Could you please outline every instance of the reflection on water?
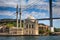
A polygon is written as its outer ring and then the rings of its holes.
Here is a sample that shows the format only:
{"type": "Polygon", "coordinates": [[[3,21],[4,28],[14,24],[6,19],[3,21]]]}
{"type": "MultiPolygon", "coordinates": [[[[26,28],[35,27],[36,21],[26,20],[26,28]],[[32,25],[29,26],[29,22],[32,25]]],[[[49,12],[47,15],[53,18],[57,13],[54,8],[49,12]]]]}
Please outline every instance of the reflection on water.
{"type": "Polygon", "coordinates": [[[12,36],[14,37],[8,36],[3,36],[5,37],[0,37],[0,40],[60,40],[60,36],[14,36],[16,37],[12,36]]]}

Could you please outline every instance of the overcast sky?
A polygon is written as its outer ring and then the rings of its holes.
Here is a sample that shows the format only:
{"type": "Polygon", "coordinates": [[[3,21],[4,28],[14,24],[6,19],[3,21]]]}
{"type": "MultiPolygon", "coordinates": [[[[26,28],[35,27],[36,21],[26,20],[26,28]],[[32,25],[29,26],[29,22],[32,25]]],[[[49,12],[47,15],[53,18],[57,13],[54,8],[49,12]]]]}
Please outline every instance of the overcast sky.
{"type": "MultiPolygon", "coordinates": [[[[49,0],[0,0],[0,19],[6,18],[10,18],[15,19],[16,17],[16,9],[17,3],[20,9],[20,3],[22,7],[22,19],[25,19],[30,15],[34,16],[36,19],[45,18],[49,18],[49,0]]],[[[53,17],[60,17],[60,0],[53,0],[52,4],[53,2],[52,8],[53,12],[51,13],[53,13],[53,17]]],[[[60,24],[60,22],[59,22],[60,20],[54,20],[53,19],[54,25],[54,27],[60,27],[60,25],[57,25],[59,24],[60,24]],[[57,21],[59,23],[57,24],[56,24],[57,21]]],[[[49,21],[39,21],[39,23],[43,23],[49,25],[49,21]]]]}

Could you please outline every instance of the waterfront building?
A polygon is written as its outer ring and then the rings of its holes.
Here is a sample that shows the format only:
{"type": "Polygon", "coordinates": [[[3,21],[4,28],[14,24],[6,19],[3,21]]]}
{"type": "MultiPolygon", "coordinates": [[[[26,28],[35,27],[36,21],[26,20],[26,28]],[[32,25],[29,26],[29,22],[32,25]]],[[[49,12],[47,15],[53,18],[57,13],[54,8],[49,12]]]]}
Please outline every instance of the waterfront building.
{"type": "MultiPolygon", "coordinates": [[[[20,28],[19,26],[18,28],[13,26],[14,27],[9,28],[9,31],[8,32],[13,35],[14,34],[15,34],[19,35],[17,34],[22,35],[39,35],[39,30],[46,30],[50,27],[41,23],[38,23],[38,22],[34,17],[30,15],[29,17],[28,17],[24,20],[22,20],[22,27],[20,28]],[[31,19],[32,19],[32,20],[31,21],[31,19]]],[[[5,23],[5,26],[5,27],[0,27],[2,28],[6,28],[6,24],[6,23],[10,22],[16,22],[16,20],[11,20],[13,19],[9,20],[2,20],[4,21],[1,20],[0,22],[3,23],[5,23]]],[[[3,24],[3,25],[4,25],[4,24],[3,24]]]]}
{"type": "Polygon", "coordinates": [[[28,16],[26,20],[24,20],[24,34],[27,35],[27,34],[30,35],[38,35],[38,22],[34,17],[30,15],[29,18],[28,16]],[[32,20],[31,21],[31,19],[32,19],[32,20]]]}
{"type": "MultiPolygon", "coordinates": [[[[50,29],[49,26],[46,25],[41,23],[38,23],[38,20],[35,19],[31,14],[31,15],[26,18],[25,20],[21,20],[21,22],[22,24],[21,24],[21,27],[19,27],[18,28],[13,26],[13,27],[9,28],[9,31],[8,32],[9,34],[14,35],[15,34],[15,35],[39,35],[40,33],[39,33],[39,30],[44,30],[45,32],[48,32],[46,30],[50,29]]],[[[9,21],[8,20],[3,21],[5,24],[6,25],[6,23],[8,23],[8,22],[16,22],[16,20],[13,20],[11,19],[11,20],[9,20],[9,21]],[[8,21],[8,22],[7,21],[8,21]],[[6,22],[6,23],[5,23],[6,22]]],[[[1,23],[2,21],[0,21],[1,23]]],[[[5,27],[6,27],[6,26],[5,27]]]]}

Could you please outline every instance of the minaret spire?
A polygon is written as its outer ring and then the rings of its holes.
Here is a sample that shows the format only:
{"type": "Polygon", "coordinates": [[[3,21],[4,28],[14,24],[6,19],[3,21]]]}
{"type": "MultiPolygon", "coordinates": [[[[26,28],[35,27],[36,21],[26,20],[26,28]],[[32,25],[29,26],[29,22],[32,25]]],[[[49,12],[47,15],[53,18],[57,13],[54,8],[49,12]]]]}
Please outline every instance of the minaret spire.
{"type": "Polygon", "coordinates": [[[20,29],[21,27],[21,13],[22,15],[21,6],[21,0],[20,3],[20,29]]]}
{"type": "Polygon", "coordinates": [[[18,29],[18,5],[17,3],[16,10],[16,15],[17,27],[18,29]]]}

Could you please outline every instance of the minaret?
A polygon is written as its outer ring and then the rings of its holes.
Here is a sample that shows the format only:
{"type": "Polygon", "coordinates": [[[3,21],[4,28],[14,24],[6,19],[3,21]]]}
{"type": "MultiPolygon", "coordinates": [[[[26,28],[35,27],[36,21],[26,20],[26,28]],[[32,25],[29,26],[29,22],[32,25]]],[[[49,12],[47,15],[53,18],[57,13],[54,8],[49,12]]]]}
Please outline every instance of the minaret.
{"type": "Polygon", "coordinates": [[[17,22],[16,21],[17,25],[17,29],[18,27],[18,5],[17,3],[16,14],[16,20],[17,22]]]}
{"type": "Polygon", "coordinates": [[[21,27],[21,13],[22,15],[21,10],[21,3],[20,6],[20,29],[21,27]]]}

